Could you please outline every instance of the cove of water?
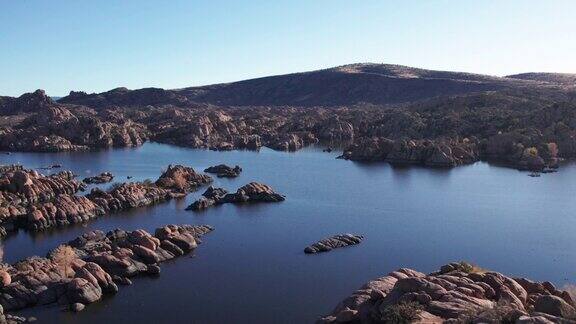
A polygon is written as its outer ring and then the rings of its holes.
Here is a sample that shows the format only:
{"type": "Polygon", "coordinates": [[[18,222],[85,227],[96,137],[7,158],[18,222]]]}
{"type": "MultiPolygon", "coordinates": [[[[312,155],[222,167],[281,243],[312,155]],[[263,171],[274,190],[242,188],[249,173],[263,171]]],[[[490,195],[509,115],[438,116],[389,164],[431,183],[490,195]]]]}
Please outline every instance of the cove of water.
{"type": "Polygon", "coordinates": [[[576,165],[567,164],[556,173],[532,179],[526,173],[481,162],[452,169],[396,168],[384,163],[365,164],[334,159],[338,153],[323,153],[320,148],[308,148],[292,154],[263,149],[259,152],[240,151],[222,152],[187,149],[147,142],[143,147],[95,152],[47,154],[15,153],[0,157],[0,164],[19,163],[30,169],[57,163],[83,177],[110,170],[116,177],[115,182],[156,179],[168,164],[181,164],[191,166],[200,171],[214,164],[240,165],[245,171],[236,179],[215,179],[214,185],[233,191],[251,181],[266,183],[288,198],[282,203],[219,206],[200,212],[184,211],[185,207],[203,193],[203,188],[183,199],[108,216],[79,225],[33,235],[22,231],[4,240],[4,262],[13,262],[32,255],[45,255],[47,251],[87,231],[97,229],[105,231],[119,227],[126,230],[143,229],[150,231],[165,224],[211,224],[217,229],[206,236],[192,257],[183,257],[163,264],[160,278],[136,278],[132,286],[121,286],[118,294],[87,307],[83,312],[75,314],[60,311],[58,306],[35,307],[19,313],[26,316],[37,316],[42,323],[164,322],[177,323],[311,323],[319,316],[330,312],[337,303],[367,281],[401,267],[409,267],[424,272],[430,272],[451,261],[467,260],[488,269],[541,281],[548,280],[559,286],[576,281],[576,213],[576,165]],[[364,235],[366,239],[359,245],[316,255],[304,255],[303,248],[324,237],[346,232],[364,235]]]}

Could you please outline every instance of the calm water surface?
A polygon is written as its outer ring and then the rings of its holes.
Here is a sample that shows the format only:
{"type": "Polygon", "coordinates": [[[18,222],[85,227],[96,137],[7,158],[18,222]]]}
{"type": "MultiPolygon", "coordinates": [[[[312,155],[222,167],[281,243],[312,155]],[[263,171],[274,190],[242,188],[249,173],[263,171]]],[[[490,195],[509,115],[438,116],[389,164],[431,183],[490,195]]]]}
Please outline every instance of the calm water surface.
{"type": "Polygon", "coordinates": [[[83,177],[110,170],[121,183],[130,175],[134,180],[155,179],[168,164],[185,164],[200,170],[215,164],[241,165],[245,171],[237,179],[215,179],[215,185],[233,190],[253,180],[266,183],[287,196],[287,201],[278,204],[224,205],[199,213],[184,211],[185,207],[202,193],[203,189],[184,199],[101,218],[86,224],[34,235],[22,231],[4,241],[5,261],[13,262],[31,255],[43,255],[49,250],[87,231],[95,229],[108,230],[119,227],[129,230],[141,228],[151,231],[162,225],[172,223],[209,224],[217,229],[208,235],[192,257],[185,257],[162,265],[162,275],[156,279],[138,277],[130,287],[122,287],[117,295],[92,305],[80,314],[60,312],[56,306],[26,310],[23,315],[39,317],[40,322],[66,323],[139,322],[201,323],[309,323],[329,311],[343,298],[367,281],[400,267],[411,267],[427,273],[450,261],[469,260],[482,266],[516,276],[526,276],[536,280],[549,280],[559,285],[576,281],[576,212],[576,165],[566,165],[557,173],[531,179],[526,173],[482,163],[446,170],[416,168],[394,168],[386,164],[362,164],[335,159],[337,153],[323,153],[320,149],[310,148],[294,153],[285,153],[264,149],[259,152],[218,152],[187,149],[150,143],[138,148],[92,153],[46,154],[17,153],[0,157],[0,163],[21,163],[30,168],[59,163],[83,177]],[[344,232],[363,234],[367,238],[361,245],[312,256],[303,254],[303,247],[321,238],[344,232]]]}

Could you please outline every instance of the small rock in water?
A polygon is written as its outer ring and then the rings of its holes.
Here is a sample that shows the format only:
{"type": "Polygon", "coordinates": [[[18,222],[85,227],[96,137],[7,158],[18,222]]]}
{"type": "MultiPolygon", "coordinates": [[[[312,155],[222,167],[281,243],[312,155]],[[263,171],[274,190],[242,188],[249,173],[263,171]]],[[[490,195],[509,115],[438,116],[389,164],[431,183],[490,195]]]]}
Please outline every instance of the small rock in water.
{"type": "Polygon", "coordinates": [[[85,305],[81,303],[75,303],[70,306],[72,311],[75,312],[79,312],[85,309],[85,305]]]}
{"type": "Polygon", "coordinates": [[[210,187],[203,193],[202,197],[186,208],[188,210],[199,210],[207,208],[211,206],[227,203],[265,202],[280,202],[285,200],[285,196],[275,192],[270,186],[260,183],[252,182],[236,190],[236,193],[227,193],[226,189],[210,187]]]}
{"type": "Polygon", "coordinates": [[[132,282],[129,278],[121,276],[114,275],[112,278],[114,282],[120,285],[126,285],[124,286],[132,285],[132,282]]]}
{"type": "Polygon", "coordinates": [[[5,317],[7,321],[7,323],[22,323],[26,322],[27,319],[23,317],[9,314],[6,314],[5,317]]]}
{"type": "Polygon", "coordinates": [[[158,265],[148,265],[147,268],[147,274],[154,276],[156,276],[160,275],[161,269],[158,265]]]}
{"type": "Polygon", "coordinates": [[[204,172],[217,174],[217,177],[226,177],[231,178],[238,177],[242,171],[241,167],[237,165],[233,168],[228,166],[224,164],[219,164],[221,165],[212,166],[204,170],[204,172]]]}
{"type": "Polygon", "coordinates": [[[332,249],[344,247],[346,246],[359,244],[364,238],[362,235],[346,234],[336,235],[329,238],[324,239],[313,244],[305,248],[304,252],[308,254],[312,254],[322,252],[327,252],[332,250],[332,249]]]}
{"type": "Polygon", "coordinates": [[[96,176],[90,177],[83,179],[83,182],[89,184],[98,184],[107,183],[112,181],[114,177],[111,172],[102,172],[102,173],[96,176]]]}

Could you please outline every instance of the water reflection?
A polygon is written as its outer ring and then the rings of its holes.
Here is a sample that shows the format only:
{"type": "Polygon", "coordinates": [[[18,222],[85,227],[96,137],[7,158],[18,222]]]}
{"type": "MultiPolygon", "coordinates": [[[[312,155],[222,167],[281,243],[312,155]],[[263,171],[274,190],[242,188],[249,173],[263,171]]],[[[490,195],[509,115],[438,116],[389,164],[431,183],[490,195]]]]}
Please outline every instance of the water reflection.
{"type": "Polygon", "coordinates": [[[444,263],[456,260],[470,260],[487,268],[539,280],[550,280],[561,285],[567,280],[576,281],[573,270],[576,266],[575,218],[576,165],[564,165],[558,173],[533,178],[515,170],[481,163],[450,169],[434,169],[392,166],[385,163],[358,163],[335,159],[339,152],[324,153],[317,146],[290,154],[263,149],[259,152],[242,151],[224,152],[185,149],[147,142],[143,147],[90,153],[50,154],[16,153],[0,157],[0,163],[22,162],[25,166],[40,166],[58,163],[82,176],[111,170],[118,182],[132,175],[134,180],[155,179],[168,164],[185,164],[201,170],[211,165],[223,163],[242,166],[244,170],[240,177],[233,179],[215,179],[214,185],[233,191],[251,181],[259,181],[270,185],[287,196],[287,201],[276,204],[221,205],[199,213],[183,210],[204,191],[200,190],[186,198],[100,218],[79,226],[73,226],[33,235],[23,231],[5,239],[5,257],[12,261],[34,254],[43,255],[50,249],[89,230],[98,229],[106,231],[118,227],[130,230],[140,228],[151,230],[168,223],[210,224],[217,229],[205,237],[194,258],[179,260],[164,266],[160,279],[139,278],[133,286],[121,289],[119,295],[89,307],[78,315],[62,313],[53,308],[27,311],[47,322],[67,322],[98,323],[109,321],[131,321],[185,323],[190,321],[205,322],[297,323],[314,321],[317,315],[329,312],[337,302],[366,281],[403,266],[431,272],[444,263]],[[367,239],[360,245],[317,256],[308,256],[301,252],[305,246],[323,237],[344,232],[363,234],[367,239]]]}

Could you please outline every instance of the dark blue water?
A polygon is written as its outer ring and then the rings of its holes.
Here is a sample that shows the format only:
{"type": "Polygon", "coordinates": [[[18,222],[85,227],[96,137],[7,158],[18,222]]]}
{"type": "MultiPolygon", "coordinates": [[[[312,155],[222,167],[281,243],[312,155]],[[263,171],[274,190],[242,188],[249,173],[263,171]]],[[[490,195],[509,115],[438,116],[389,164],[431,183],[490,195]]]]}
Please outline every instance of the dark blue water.
{"type": "Polygon", "coordinates": [[[533,179],[523,172],[482,163],[446,170],[416,168],[394,168],[387,164],[363,164],[335,159],[337,153],[324,153],[312,147],[292,154],[263,149],[259,152],[218,152],[186,149],[150,143],[138,148],[93,153],[47,154],[18,153],[1,157],[0,163],[21,163],[30,168],[59,163],[83,177],[105,171],[112,171],[119,181],[126,181],[126,176],[134,176],[133,180],[155,179],[169,163],[178,163],[193,166],[197,171],[218,163],[243,166],[244,172],[237,179],[215,179],[215,185],[233,190],[251,181],[264,182],[287,196],[287,201],[278,204],[224,205],[197,214],[183,209],[201,194],[201,190],[184,199],[106,217],[78,226],[32,236],[24,231],[4,241],[5,260],[11,262],[32,255],[43,255],[50,249],[88,230],[117,228],[154,230],[158,226],[173,223],[210,224],[216,228],[196,251],[194,257],[186,257],[163,265],[160,279],[138,278],[131,287],[121,287],[120,293],[77,314],[60,312],[56,306],[25,311],[45,322],[75,322],[90,323],[131,321],[185,323],[306,323],[329,311],[342,299],[365,282],[400,267],[411,267],[427,273],[450,261],[469,260],[484,267],[516,276],[524,276],[537,280],[549,280],[559,285],[576,281],[576,199],[576,165],[565,165],[558,172],[533,179]],[[360,245],[314,256],[303,254],[304,247],[324,237],[344,232],[363,234],[367,239],[360,245]]]}

